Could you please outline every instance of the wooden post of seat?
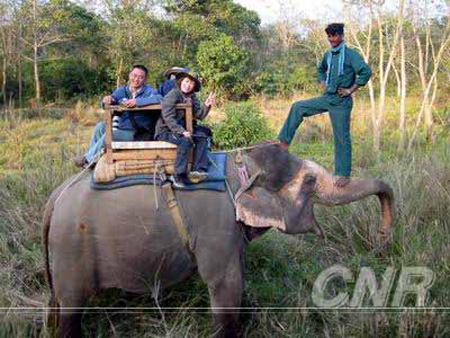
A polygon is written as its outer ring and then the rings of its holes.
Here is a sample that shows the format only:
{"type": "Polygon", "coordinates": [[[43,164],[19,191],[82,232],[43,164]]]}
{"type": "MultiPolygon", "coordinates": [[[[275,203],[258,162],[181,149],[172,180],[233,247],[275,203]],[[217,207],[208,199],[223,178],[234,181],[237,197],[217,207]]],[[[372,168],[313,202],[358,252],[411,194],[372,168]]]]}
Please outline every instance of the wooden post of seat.
{"type": "MultiPolygon", "coordinates": [[[[193,127],[193,121],[192,104],[186,104],[185,107],[186,130],[191,133],[193,139],[193,132],[194,134],[193,127]]],[[[194,156],[194,151],[195,150],[191,149],[188,156],[189,170],[192,170],[191,165],[192,162],[193,164],[194,156]]]]}
{"type": "Polygon", "coordinates": [[[108,164],[113,164],[112,147],[112,117],[114,113],[114,108],[109,108],[111,109],[105,109],[105,113],[106,131],[106,159],[108,164]]]}
{"type": "Polygon", "coordinates": [[[186,127],[187,131],[193,134],[193,117],[192,108],[192,104],[186,104],[185,107],[186,107],[185,110],[186,127]]]}

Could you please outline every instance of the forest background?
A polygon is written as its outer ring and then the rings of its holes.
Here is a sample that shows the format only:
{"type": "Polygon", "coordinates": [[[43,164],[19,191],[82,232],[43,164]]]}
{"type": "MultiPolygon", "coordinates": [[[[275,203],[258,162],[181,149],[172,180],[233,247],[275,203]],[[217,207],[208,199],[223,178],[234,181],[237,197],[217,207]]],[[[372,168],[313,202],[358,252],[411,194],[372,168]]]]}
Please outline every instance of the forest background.
{"type": "MultiPolygon", "coordinates": [[[[77,171],[70,158],[86,150],[93,125],[103,118],[98,106],[101,97],[127,81],[127,72],[132,64],[143,63],[150,69],[149,83],[156,88],[162,83],[164,71],[173,66],[186,66],[202,75],[204,87],[201,96],[215,90],[220,101],[206,122],[214,128],[216,147],[228,149],[276,137],[293,101],[321,94],[316,78],[316,66],[329,46],[324,31],[327,22],[297,15],[287,6],[283,7],[277,20],[263,25],[257,13],[229,0],[122,0],[76,1],[1,0],[0,8],[0,307],[8,310],[1,313],[0,336],[27,336],[45,333],[40,307],[45,306],[49,296],[44,277],[42,252],[40,246],[40,222],[44,204],[53,189],[77,171]],[[24,313],[16,309],[25,306],[37,310],[24,313]]],[[[310,235],[291,237],[272,231],[249,245],[244,305],[260,309],[244,316],[246,335],[251,337],[292,336],[449,336],[450,330],[447,312],[441,309],[449,306],[450,289],[449,276],[450,247],[446,235],[450,230],[450,127],[450,14],[448,1],[414,0],[343,0],[342,20],[345,24],[347,43],[363,55],[374,73],[370,83],[356,93],[352,119],[354,176],[382,178],[393,187],[396,198],[397,219],[391,249],[382,259],[368,239],[380,219],[376,199],[337,208],[316,207],[316,214],[326,233],[326,240],[322,243],[310,235]],[[371,266],[379,279],[387,266],[427,266],[435,272],[435,280],[426,304],[438,309],[418,313],[410,309],[382,312],[352,312],[311,310],[271,311],[263,307],[312,307],[310,293],[317,274],[333,264],[344,264],[356,274],[362,266],[371,266]]],[[[208,336],[211,321],[205,314],[179,310],[168,312],[130,314],[108,311],[85,315],[83,331],[92,336],[208,336]]],[[[208,306],[207,288],[197,277],[160,298],[155,291],[136,299],[113,293],[94,301],[91,305],[132,307],[141,306],[208,306]]],[[[293,153],[333,169],[333,135],[328,117],[324,114],[305,121],[291,147],[293,153]]]]}
{"type": "MultiPolygon", "coordinates": [[[[257,13],[229,0],[147,0],[80,2],[75,3],[65,0],[40,1],[36,0],[25,1],[5,0],[0,5],[0,105],[11,108],[57,106],[69,107],[79,100],[96,105],[100,97],[126,82],[127,71],[133,63],[143,63],[150,68],[149,83],[157,88],[161,82],[164,70],[175,65],[188,67],[199,72],[203,78],[206,89],[216,91],[222,100],[242,100],[261,95],[265,97],[283,96],[288,97],[300,93],[317,91],[316,67],[328,45],[323,31],[325,22],[294,15],[293,6],[281,6],[279,20],[263,26],[257,13]]],[[[343,0],[343,20],[346,24],[346,40],[365,57],[374,71],[374,76],[362,95],[369,99],[374,149],[379,151],[388,98],[398,98],[398,148],[411,147],[422,126],[426,129],[429,139],[434,138],[433,128],[441,120],[445,97],[440,94],[448,91],[450,81],[450,27],[448,17],[448,3],[444,1],[428,1],[400,0],[396,1],[370,0],[359,1],[343,0]],[[418,107],[407,105],[407,97],[417,97],[418,107]],[[408,126],[413,126],[412,133],[406,136],[408,126]]]]}

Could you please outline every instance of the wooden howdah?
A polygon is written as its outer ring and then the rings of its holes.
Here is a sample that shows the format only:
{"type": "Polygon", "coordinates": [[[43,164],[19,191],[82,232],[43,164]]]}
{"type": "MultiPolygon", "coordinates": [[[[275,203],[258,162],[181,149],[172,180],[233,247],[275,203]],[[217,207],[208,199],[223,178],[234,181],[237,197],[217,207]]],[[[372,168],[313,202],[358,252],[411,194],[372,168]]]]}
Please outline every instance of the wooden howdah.
{"type": "MultiPolygon", "coordinates": [[[[119,142],[112,140],[112,119],[115,114],[120,114],[124,112],[142,112],[161,115],[161,105],[152,105],[138,108],[126,108],[119,106],[109,106],[105,108],[106,134],[106,152],[99,160],[94,170],[94,181],[99,182],[108,182],[113,180],[117,177],[140,174],[155,174],[158,167],[164,168],[166,174],[173,174],[177,150],[177,146],[168,142],[156,141],[145,141],[119,142]]],[[[192,134],[193,130],[193,117],[191,104],[177,104],[176,109],[185,109],[186,126],[186,130],[192,134]]],[[[192,154],[190,154],[190,165],[192,161],[192,154]]]]}

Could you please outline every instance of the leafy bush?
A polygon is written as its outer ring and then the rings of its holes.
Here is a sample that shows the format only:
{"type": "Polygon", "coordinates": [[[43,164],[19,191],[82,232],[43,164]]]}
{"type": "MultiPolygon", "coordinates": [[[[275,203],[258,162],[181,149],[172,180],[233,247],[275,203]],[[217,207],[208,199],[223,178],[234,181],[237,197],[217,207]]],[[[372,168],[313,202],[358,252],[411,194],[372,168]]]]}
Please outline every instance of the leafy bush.
{"type": "Polygon", "coordinates": [[[218,92],[220,94],[225,94],[234,97],[240,97],[242,93],[243,84],[248,75],[247,65],[249,61],[247,52],[235,44],[232,37],[220,33],[216,38],[210,40],[204,41],[199,44],[197,57],[198,65],[200,69],[200,74],[205,78],[207,87],[218,92]]]}
{"type": "Polygon", "coordinates": [[[107,87],[108,81],[105,69],[90,69],[88,65],[77,58],[69,59],[43,63],[41,67],[41,80],[44,85],[44,92],[43,90],[44,99],[48,101],[55,100],[63,101],[75,96],[78,97],[84,95],[88,97],[110,91],[107,87]]]}
{"type": "Polygon", "coordinates": [[[291,72],[288,78],[288,85],[287,83],[288,90],[295,91],[299,90],[306,91],[311,91],[316,89],[317,85],[317,75],[316,77],[317,68],[306,65],[298,65],[293,72],[291,72]]]}
{"type": "Polygon", "coordinates": [[[261,93],[270,97],[273,97],[277,94],[282,92],[282,89],[280,88],[280,84],[284,84],[286,80],[282,78],[280,82],[279,75],[274,72],[270,72],[266,71],[258,74],[255,79],[253,83],[252,88],[255,92],[261,93]]]}
{"type": "Polygon", "coordinates": [[[316,89],[317,83],[315,74],[316,69],[313,67],[304,66],[300,65],[293,67],[290,65],[285,67],[280,67],[262,72],[257,75],[253,84],[252,85],[252,89],[257,92],[261,93],[270,97],[273,97],[278,94],[287,95],[300,91],[312,91],[316,89]]]}
{"type": "Polygon", "coordinates": [[[273,138],[274,135],[266,120],[258,108],[250,102],[245,102],[241,103],[228,105],[225,109],[226,118],[222,121],[213,126],[214,143],[221,149],[230,149],[236,147],[243,147],[273,138]]]}

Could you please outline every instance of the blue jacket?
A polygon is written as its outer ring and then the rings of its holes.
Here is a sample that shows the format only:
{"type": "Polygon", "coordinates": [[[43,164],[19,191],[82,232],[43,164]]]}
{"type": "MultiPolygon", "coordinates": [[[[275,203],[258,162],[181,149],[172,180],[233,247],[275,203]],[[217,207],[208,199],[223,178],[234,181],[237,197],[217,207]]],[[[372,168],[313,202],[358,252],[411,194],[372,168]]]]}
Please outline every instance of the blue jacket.
{"type": "Polygon", "coordinates": [[[168,80],[164,80],[161,86],[158,91],[161,96],[164,97],[174,88],[176,87],[176,80],[174,79],[166,79],[168,80]]]}
{"type": "MultiPolygon", "coordinates": [[[[137,93],[135,98],[136,100],[136,107],[144,107],[142,106],[161,104],[162,100],[162,96],[154,89],[148,85],[144,85],[137,93]]],[[[138,112],[136,113],[132,113],[135,123],[137,127],[148,128],[150,124],[154,121],[154,115],[147,113],[142,113],[138,112]]],[[[129,89],[129,85],[122,87],[115,90],[112,95],[113,99],[113,104],[120,104],[120,101],[124,99],[129,99],[133,98],[132,94],[129,89]]],[[[121,115],[120,121],[119,128],[125,130],[135,130],[134,125],[130,119],[130,113],[126,112],[121,115]]]]}

